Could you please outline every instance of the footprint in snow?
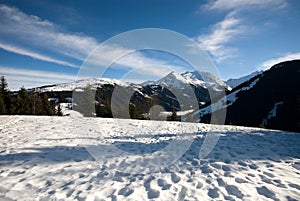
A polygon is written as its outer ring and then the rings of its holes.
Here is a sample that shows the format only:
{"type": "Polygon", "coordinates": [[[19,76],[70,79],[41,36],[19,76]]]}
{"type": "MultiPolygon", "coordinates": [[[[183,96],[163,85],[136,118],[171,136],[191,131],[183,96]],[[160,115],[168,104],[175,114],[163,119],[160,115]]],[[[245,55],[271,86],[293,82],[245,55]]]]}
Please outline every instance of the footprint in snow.
{"type": "Polygon", "coordinates": [[[169,184],[165,181],[167,180],[162,179],[158,179],[157,184],[158,182],[158,186],[159,186],[163,189],[161,190],[166,190],[170,189],[171,185],[172,184],[169,184]]]}
{"type": "Polygon", "coordinates": [[[119,190],[118,195],[122,195],[126,197],[133,193],[134,191],[134,190],[126,186],[126,187],[123,188],[119,190]]]}
{"type": "Polygon", "coordinates": [[[275,201],[275,193],[267,188],[268,187],[263,186],[261,187],[257,187],[256,189],[258,193],[259,194],[271,199],[274,199],[275,201]]]}
{"type": "Polygon", "coordinates": [[[22,174],[26,173],[25,172],[25,170],[20,170],[18,171],[12,171],[7,175],[10,176],[16,176],[22,174]]]}
{"type": "Polygon", "coordinates": [[[184,185],[181,189],[181,190],[178,195],[178,201],[180,201],[184,200],[184,199],[186,195],[187,189],[184,185]]]}
{"type": "Polygon", "coordinates": [[[227,192],[229,195],[233,195],[240,199],[244,197],[244,195],[242,193],[236,186],[232,185],[227,185],[225,188],[227,192]]]}
{"type": "Polygon", "coordinates": [[[289,185],[289,186],[298,190],[300,190],[300,185],[291,183],[287,185],[289,185]]]}
{"type": "Polygon", "coordinates": [[[152,189],[151,189],[147,192],[148,196],[148,199],[152,199],[157,198],[160,196],[160,192],[156,190],[152,189]]]}
{"type": "Polygon", "coordinates": [[[208,194],[209,197],[213,199],[220,197],[219,196],[218,189],[216,188],[212,188],[214,189],[209,189],[207,194],[208,194]]]}
{"type": "Polygon", "coordinates": [[[217,181],[219,186],[225,186],[226,184],[222,178],[218,178],[217,181]]]}
{"type": "Polygon", "coordinates": [[[151,181],[155,179],[155,177],[153,176],[151,176],[145,180],[144,185],[145,188],[147,192],[148,198],[148,199],[152,199],[157,198],[160,196],[160,192],[156,190],[151,188],[151,181]]]}
{"type": "Polygon", "coordinates": [[[235,182],[240,183],[246,183],[248,182],[244,179],[240,178],[235,178],[235,182]]]}
{"type": "Polygon", "coordinates": [[[196,189],[201,189],[203,186],[203,182],[202,184],[199,180],[199,182],[197,182],[196,189]]]}
{"type": "Polygon", "coordinates": [[[173,183],[177,183],[182,179],[175,173],[171,173],[171,179],[173,183]]]}

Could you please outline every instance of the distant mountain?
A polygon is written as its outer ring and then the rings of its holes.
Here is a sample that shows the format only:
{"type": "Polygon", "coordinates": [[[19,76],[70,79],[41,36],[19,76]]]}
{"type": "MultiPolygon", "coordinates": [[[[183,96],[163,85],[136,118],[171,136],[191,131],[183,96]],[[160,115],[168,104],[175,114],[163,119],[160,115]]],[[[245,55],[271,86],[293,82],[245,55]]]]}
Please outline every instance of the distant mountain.
{"type": "Polygon", "coordinates": [[[206,88],[213,87],[216,89],[214,90],[222,90],[222,88],[229,89],[228,85],[225,83],[220,79],[214,75],[210,73],[206,72],[202,72],[195,71],[191,72],[186,72],[182,74],[181,74],[187,81],[187,82],[196,86],[202,86],[206,88]]]}
{"type": "Polygon", "coordinates": [[[294,60],[280,63],[274,66],[270,69],[254,77],[240,85],[228,93],[226,97],[227,101],[223,98],[209,106],[204,107],[198,111],[201,115],[200,122],[209,122],[210,118],[211,108],[217,111],[227,108],[226,124],[230,124],[246,126],[261,127],[300,132],[300,60],[294,60]]]}
{"type": "MultiPolygon", "coordinates": [[[[83,93],[87,90],[94,90],[95,100],[94,102],[96,110],[96,116],[105,117],[112,117],[111,104],[111,98],[113,93],[116,88],[123,94],[130,94],[129,105],[122,106],[123,99],[121,95],[119,98],[118,110],[120,114],[129,107],[130,113],[130,118],[136,118],[143,119],[153,105],[160,105],[167,111],[179,111],[188,118],[198,113],[200,117],[198,121],[209,124],[212,111],[218,112],[225,109],[227,110],[227,114],[225,123],[229,124],[277,129],[300,132],[300,64],[300,60],[281,62],[265,72],[256,72],[238,79],[230,79],[225,83],[209,73],[187,72],[180,74],[173,71],[163,78],[157,81],[150,81],[140,84],[127,83],[116,80],[103,78],[80,80],[76,82],[42,87],[35,89],[43,93],[47,93],[49,97],[56,98],[61,102],[72,100],[72,90],[83,93]],[[184,108],[194,108],[191,96],[187,92],[188,87],[195,95],[200,109],[197,111],[186,110],[190,112],[181,111],[184,108]],[[226,97],[223,97],[220,89],[225,88],[226,97]],[[209,90],[215,92],[213,97],[210,96],[209,90]]],[[[80,111],[87,116],[91,115],[91,111],[80,111]]],[[[121,118],[129,118],[125,116],[117,116],[121,118]]],[[[80,104],[86,104],[86,99],[80,104]]]]}
{"type": "Polygon", "coordinates": [[[228,79],[225,83],[233,89],[234,88],[245,82],[258,75],[263,73],[263,71],[256,71],[254,72],[249,75],[244,76],[239,78],[229,79],[228,79]]]}
{"type": "Polygon", "coordinates": [[[176,72],[172,72],[168,74],[168,75],[156,82],[158,84],[162,84],[171,86],[179,88],[184,88],[183,85],[188,84],[195,87],[202,87],[206,89],[208,88],[212,88],[217,91],[224,89],[229,89],[228,85],[227,85],[221,80],[217,77],[207,72],[201,72],[195,71],[191,72],[187,72],[180,74],[176,72]]]}
{"type": "Polygon", "coordinates": [[[78,90],[87,88],[88,87],[95,89],[104,85],[114,85],[127,86],[131,84],[127,83],[115,79],[103,78],[91,78],[89,79],[79,80],[75,82],[64,83],[55,85],[38,87],[37,90],[39,90],[41,92],[53,92],[68,91],[72,91],[76,89],[78,90]]]}
{"type": "MultiPolygon", "coordinates": [[[[126,83],[118,80],[103,78],[97,78],[81,80],[75,82],[41,87],[35,89],[42,93],[47,93],[49,97],[58,99],[61,102],[69,101],[72,100],[72,91],[83,92],[87,90],[91,90],[95,91],[97,116],[111,117],[110,104],[112,95],[115,88],[117,88],[125,93],[129,93],[131,97],[130,102],[131,111],[136,110],[137,116],[148,112],[153,105],[160,105],[167,111],[179,111],[185,108],[185,110],[195,107],[195,101],[192,97],[193,95],[196,99],[196,103],[200,106],[210,101],[210,96],[209,89],[213,96],[216,97],[220,95],[222,91],[222,88],[229,89],[227,85],[219,79],[209,73],[188,72],[181,74],[174,72],[172,72],[163,78],[157,81],[150,81],[140,84],[126,83]]],[[[91,112],[88,111],[80,111],[86,113],[88,117],[91,112]]],[[[120,100],[120,104],[122,104],[122,100],[120,100]]]]}

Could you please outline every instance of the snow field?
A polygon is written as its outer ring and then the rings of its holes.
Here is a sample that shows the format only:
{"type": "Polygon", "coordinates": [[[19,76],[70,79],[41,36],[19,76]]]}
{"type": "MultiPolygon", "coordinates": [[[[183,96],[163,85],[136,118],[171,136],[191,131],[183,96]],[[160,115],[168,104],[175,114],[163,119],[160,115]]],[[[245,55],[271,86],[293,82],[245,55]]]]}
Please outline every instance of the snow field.
{"type": "Polygon", "coordinates": [[[62,117],[12,116],[0,116],[0,200],[132,200],[300,200],[300,134],[286,132],[243,127],[225,126],[172,122],[163,122],[93,118],[85,118],[73,115],[71,110],[71,115],[62,117]],[[185,140],[193,140],[191,145],[178,160],[169,165],[154,169],[160,164],[154,164],[157,151],[166,148],[173,139],[184,145],[185,140]],[[199,159],[199,152],[208,131],[220,136],[219,142],[206,159],[199,159]],[[122,151],[120,155],[109,152],[112,145],[122,151]]]}

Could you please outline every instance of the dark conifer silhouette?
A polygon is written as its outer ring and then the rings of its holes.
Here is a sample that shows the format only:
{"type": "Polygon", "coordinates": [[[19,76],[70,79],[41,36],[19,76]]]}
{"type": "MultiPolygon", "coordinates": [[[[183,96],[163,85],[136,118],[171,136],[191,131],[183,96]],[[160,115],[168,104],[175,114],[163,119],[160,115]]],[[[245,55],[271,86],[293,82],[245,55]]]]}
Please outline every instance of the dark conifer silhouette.
{"type": "Polygon", "coordinates": [[[49,102],[47,94],[42,95],[34,91],[29,91],[22,87],[19,91],[14,93],[9,91],[7,82],[4,76],[1,76],[0,85],[0,115],[55,115],[56,113],[54,105],[49,102]]]}

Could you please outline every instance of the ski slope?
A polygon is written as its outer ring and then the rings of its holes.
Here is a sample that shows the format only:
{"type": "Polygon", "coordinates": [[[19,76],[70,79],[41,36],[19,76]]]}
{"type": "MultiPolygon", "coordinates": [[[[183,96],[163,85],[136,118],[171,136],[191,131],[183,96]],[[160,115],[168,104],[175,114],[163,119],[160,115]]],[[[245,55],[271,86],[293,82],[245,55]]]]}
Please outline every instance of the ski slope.
{"type": "MultiPolygon", "coordinates": [[[[228,200],[300,200],[300,134],[252,128],[185,123],[91,118],[83,118],[72,113],[68,116],[61,117],[15,116],[0,116],[0,200],[91,200],[228,200]],[[167,147],[174,140],[184,147],[186,141],[192,140],[192,144],[179,159],[174,161],[168,166],[160,166],[152,156],[159,157],[156,152],[167,147]],[[206,158],[199,158],[199,151],[206,137],[211,132],[219,137],[217,144],[206,158]],[[110,152],[112,146],[124,151],[119,155],[114,152],[110,152]]],[[[178,146],[174,151],[175,155],[183,150],[178,146]]],[[[175,156],[163,155],[163,158],[175,156]]]]}

